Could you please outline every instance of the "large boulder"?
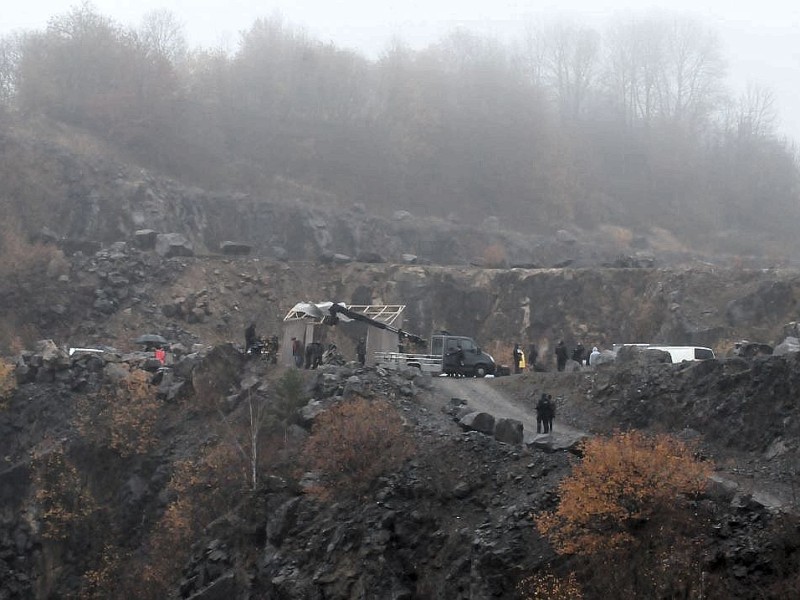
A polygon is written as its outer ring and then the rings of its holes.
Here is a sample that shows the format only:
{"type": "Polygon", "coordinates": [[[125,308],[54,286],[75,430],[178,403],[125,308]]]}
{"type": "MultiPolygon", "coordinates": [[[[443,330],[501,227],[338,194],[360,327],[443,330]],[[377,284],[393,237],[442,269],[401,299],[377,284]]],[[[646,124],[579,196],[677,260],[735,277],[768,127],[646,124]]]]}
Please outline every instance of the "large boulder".
{"type": "Polygon", "coordinates": [[[459,424],[465,431],[474,431],[493,436],[495,427],[495,417],[489,413],[481,412],[473,412],[466,415],[460,419],[459,424]]]}
{"type": "Polygon", "coordinates": [[[248,255],[252,250],[252,246],[246,243],[230,241],[225,241],[220,244],[220,251],[226,255],[248,255]]]}
{"type": "Polygon", "coordinates": [[[182,256],[193,256],[194,252],[193,245],[182,234],[176,233],[169,233],[165,234],[158,234],[156,237],[155,251],[162,257],[167,258],[182,256]]]}
{"type": "Polygon", "coordinates": [[[800,352],[800,340],[796,337],[786,337],[783,342],[782,342],[775,347],[773,353],[776,355],[784,355],[796,352],[800,352]]]}
{"type": "Polygon", "coordinates": [[[524,434],[524,427],[522,422],[518,420],[507,418],[499,418],[496,423],[494,433],[494,438],[498,441],[514,445],[518,445],[523,442],[524,434]]]}
{"type": "Polygon", "coordinates": [[[151,250],[155,248],[158,232],[151,229],[142,229],[134,232],[134,245],[142,250],[151,250]]]}
{"type": "Polygon", "coordinates": [[[71,256],[80,252],[84,255],[89,256],[93,255],[100,250],[102,246],[100,242],[94,240],[90,240],[67,238],[58,240],[57,244],[60,250],[67,256],[71,256]]]}

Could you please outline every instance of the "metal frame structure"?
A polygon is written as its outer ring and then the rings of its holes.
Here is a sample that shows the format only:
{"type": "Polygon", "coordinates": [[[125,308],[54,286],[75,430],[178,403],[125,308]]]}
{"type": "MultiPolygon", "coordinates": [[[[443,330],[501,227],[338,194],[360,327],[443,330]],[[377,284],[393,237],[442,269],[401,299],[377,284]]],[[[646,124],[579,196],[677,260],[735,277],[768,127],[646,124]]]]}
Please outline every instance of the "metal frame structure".
{"type": "MultiPolygon", "coordinates": [[[[343,303],[339,303],[347,309],[351,311],[360,313],[369,318],[387,325],[393,326],[405,309],[406,305],[348,305],[343,303]]],[[[328,312],[330,307],[333,303],[329,302],[319,303],[308,303],[299,303],[289,310],[283,320],[286,322],[308,319],[312,319],[317,324],[322,324],[325,319],[330,313],[328,312]],[[315,311],[310,307],[315,307],[319,310],[319,314],[309,314],[315,311]]],[[[347,321],[347,317],[342,317],[342,320],[347,321]]]]}

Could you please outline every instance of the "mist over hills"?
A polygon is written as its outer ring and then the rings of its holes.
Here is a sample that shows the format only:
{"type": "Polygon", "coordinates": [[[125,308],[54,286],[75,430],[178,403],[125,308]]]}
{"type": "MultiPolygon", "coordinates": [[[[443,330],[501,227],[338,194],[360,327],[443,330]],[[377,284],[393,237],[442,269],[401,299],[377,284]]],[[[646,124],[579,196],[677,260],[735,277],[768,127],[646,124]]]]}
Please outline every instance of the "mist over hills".
{"type": "Polygon", "coordinates": [[[344,206],[360,205],[376,216],[406,210],[421,218],[446,217],[477,227],[492,215],[502,230],[544,234],[567,228],[579,234],[614,227],[622,238],[665,231],[697,252],[788,257],[796,248],[793,224],[798,214],[798,169],[793,147],[775,133],[774,99],[769,90],[753,88],[742,98],[730,98],[723,92],[724,61],[716,35],[690,19],[671,15],[641,17],[601,32],[563,24],[531,34],[525,45],[512,48],[460,31],[419,52],[397,45],[375,62],[313,39],[277,20],[257,20],[242,36],[236,51],[188,49],[179,26],[168,13],[152,13],[137,30],[126,29],[87,5],[53,17],[47,29],[2,39],[0,82],[2,153],[0,196],[1,213],[32,234],[45,225],[64,235],[63,207],[93,193],[92,169],[77,167],[68,173],[52,164],[53,153],[75,152],[75,165],[101,160],[147,169],[149,173],[217,193],[327,202],[344,206]],[[83,194],[64,180],[80,178],[83,194]]]}

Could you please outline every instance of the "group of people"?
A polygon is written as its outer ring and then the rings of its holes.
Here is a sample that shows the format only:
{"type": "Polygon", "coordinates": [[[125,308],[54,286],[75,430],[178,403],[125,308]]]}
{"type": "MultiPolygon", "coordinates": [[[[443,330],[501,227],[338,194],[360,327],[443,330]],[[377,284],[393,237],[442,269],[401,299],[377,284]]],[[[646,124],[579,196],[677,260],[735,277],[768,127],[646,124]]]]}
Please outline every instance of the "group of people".
{"type": "Polygon", "coordinates": [[[553,430],[553,423],[555,415],[555,404],[551,395],[543,392],[536,405],[535,408],[537,415],[537,433],[551,433],[553,430]]]}
{"type": "MultiPolygon", "coordinates": [[[[573,350],[571,354],[571,359],[582,366],[594,366],[597,359],[601,354],[597,346],[593,347],[591,353],[587,353],[581,342],[578,342],[573,350]]],[[[556,346],[555,352],[558,371],[564,371],[569,355],[566,345],[561,339],[556,346]]]]}
{"type": "Polygon", "coordinates": [[[528,349],[527,356],[518,343],[515,343],[513,351],[514,373],[517,374],[521,373],[526,367],[534,371],[538,355],[538,349],[536,344],[531,343],[528,349]]]}
{"type": "Polygon", "coordinates": [[[245,330],[245,354],[250,355],[261,354],[266,356],[272,364],[276,364],[279,350],[279,340],[276,334],[265,340],[257,337],[255,323],[251,322],[245,330]]]}

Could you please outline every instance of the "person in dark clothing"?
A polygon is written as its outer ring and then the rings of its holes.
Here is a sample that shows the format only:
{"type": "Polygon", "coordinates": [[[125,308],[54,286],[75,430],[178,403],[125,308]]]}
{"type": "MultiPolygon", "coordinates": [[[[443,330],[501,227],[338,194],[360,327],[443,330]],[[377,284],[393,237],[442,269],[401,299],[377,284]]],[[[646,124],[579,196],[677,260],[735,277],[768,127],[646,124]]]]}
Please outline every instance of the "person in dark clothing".
{"type": "Polygon", "coordinates": [[[305,352],[305,360],[304,369],[310,369],[312,364],[314,353],[314,342],[311,342],[306,345],[305,352]]]}
{"type": "Polygon", "coordinates": [[[535,363],[538,357],[538,349],[535,343],[531,343],[529,347],[529,352],[527,358],[527,364],[530,370],[535,371],[535,363]]]}
{"type": "Polygon", "coordinates": [[[545,428],[548,433],[553,433],[553,423],[555,415],[555,403],[552,398],[552,395],[548,394],[545,405],[545,411],[543,416],[545,428]]]}
{"type": "Polygon", "coordinates": [[[553,430],[553,422],[555,414],[555,405],[554,405],[551,394],[542,393],[540,398],[535,407],[537,414],[537,433],[551,433],[553,430]]]}
{"type": "Polygon", "coordinates": [[[256,334],[256,328],[255,323],[251,322],[245,330],[245,353],[247,353],[250,349],[257,341],[256,334]]]}
{"type": "Polygon", "coordinates": [[[515,375],[521,373],[521,365],[523,354],[521,349],[518,343],[515,343],[513,351],[514,371],[515,375]]]}
{"type": "Polygon", "coordinates": [[[316,369],[322,365],[323,349],[323,345],[319,342],[312,342],[310,345],[312,349],[311,356],[311,369],[316,369]]]}
{"type": "Polygon", "coordinates": [[[568,357],[568,351],[562,339],[558,343],[555,349],[555,353],[557,364],[557,370],[560,372],[564,371],[568,357]]]}
{"type": "Polygon", "coordinates": [[[303,365],[303,361],[304,347],[302,342],[295,337],[292,337],[292,354],[294,362],[296,368],[301,368],[303,365]]]}
{"type": "Polygon", "coordinates": [[[357,345],[356,349],[357,359],[359,363],[363,366],[365,365],[366,355],[366,344],[364,338],[360,338],[357,345]]]}
{"type": "Polygon", "coordinates": [[[572,355],[572,360],[576,361],[580,365],[582,366],[585,355],[585,349],[579,341],[574,349],[572,355]]]}
{"type": "Polygon", "coordinates": [[[453,347],[454,346],[449,347],[444,359],[445,367],[445,372],[450,376],[457,376],[455,377],[463,376],[464,354],[462,347],[460,345],[453,347]]]}
{"type": "Polygon", "coordinates": [[[551,404],[550,397],[547,393],[542,393],[535,407],[537,415],[537,433],[549,433],[552,420],[550,413],[551,404]]]}

